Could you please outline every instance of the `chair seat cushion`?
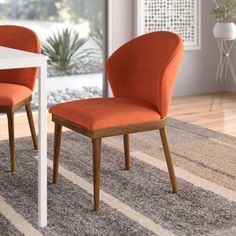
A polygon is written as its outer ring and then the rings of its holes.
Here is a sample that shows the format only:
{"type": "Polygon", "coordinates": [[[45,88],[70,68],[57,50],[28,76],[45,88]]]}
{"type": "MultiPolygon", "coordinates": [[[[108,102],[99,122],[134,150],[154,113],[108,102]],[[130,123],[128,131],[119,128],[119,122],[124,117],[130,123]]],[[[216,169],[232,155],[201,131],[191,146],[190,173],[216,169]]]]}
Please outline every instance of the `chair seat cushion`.
{"type": "Polygon", "coordinates": [[[0,83],[0,106],[13,106],[27,98],[31,96],[32,94],[32,90],[24,86],[16,84],[0,83]]]}
{"type": "Polygon", "coordinates": [[[48,111],[56,116],[79,125],[93,131],[99,129],[136,124],[148,122],[161,119],[159,114],[155,106],[149,103],[142,101],[132,99],[124,98],[97,98],[93,99],[89,99],[74,101],[56,105],[48,111]]]}

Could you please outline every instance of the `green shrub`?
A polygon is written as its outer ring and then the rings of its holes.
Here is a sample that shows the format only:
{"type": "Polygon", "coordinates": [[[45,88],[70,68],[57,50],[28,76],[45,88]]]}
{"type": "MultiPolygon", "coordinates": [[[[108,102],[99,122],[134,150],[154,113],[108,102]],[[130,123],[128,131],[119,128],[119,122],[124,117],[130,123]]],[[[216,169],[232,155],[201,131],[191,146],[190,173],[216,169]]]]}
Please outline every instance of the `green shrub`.
{"type": "Polygon", "coordinates": [[[66,28],[61,31],[58,31],[52,34],[52,36],[49,36],[44,45],[43,43],[42,50],[43,54],[49,57],[49,64],[53,66],[56,69],[66,74],[70,74],[70,70],[78,63],[78,59],[84,55],[84,51],[80,50],[87,40],[79,37],[79,33],[74,30],[66,28]]]}
{"type": "Polygon", "coordinates": [[[101,49],[103,49],[103,34],[101,30],[97,29],[95,29],[94,32],[90,33],[90,36],[99,47],[101,49]]]}

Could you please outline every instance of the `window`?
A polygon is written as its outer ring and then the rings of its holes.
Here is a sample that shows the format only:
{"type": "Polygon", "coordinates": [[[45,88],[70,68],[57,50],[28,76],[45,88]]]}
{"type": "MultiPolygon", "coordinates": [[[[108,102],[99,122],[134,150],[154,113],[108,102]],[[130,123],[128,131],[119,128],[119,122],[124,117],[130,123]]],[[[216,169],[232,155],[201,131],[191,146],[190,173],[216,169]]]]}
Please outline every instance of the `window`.
{"type": "MultiPolygon", "coordinates": [[[[101,0],[0,0],[0,24],[13,24],[25,26],[35,31],[41,39],[42,48],[42,52],[49,56],[48,71],[48,105],[76,99],[98,97],[102,96],[103,80],[103,52],[102,54],[103,41],[102,22],[103,8],[101,0]]],[[[32,105],[37,107],[37,89],[35,89],[32,105]]]]}

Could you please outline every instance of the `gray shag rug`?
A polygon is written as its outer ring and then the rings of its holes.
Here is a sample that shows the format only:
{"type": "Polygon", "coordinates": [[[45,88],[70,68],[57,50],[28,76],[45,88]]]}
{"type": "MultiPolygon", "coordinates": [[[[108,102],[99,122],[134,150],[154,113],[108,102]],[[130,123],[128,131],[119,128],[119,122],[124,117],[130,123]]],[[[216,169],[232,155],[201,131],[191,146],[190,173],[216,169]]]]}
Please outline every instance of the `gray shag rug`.
{"type": "Polygon", "coordinates": [[[131,135],[132,168],[130,172],[124,170],[124,159],[122,137],[115,137],[104,139],[102,149],[101,178],[101,210],[98,214],[93,211],[93,197],[91,193],[92,175],[92,146],[89,139],[74,132],[63,132],[61,148],[60,176],[58,185],[52,185],[52,171],[53,135],[48,135],[48,226],[42,229],[37,228],[37,152],[32,150],[31,137],[16,139],[17,151],[17,171],[13,173],[9,172],[8,144],[7,140],[0,142],[0,235],[93,235],[177,235],[181,236],[188,235],[236,235],[236,138],[219,133],[173,119],[168,119],[168,130],[170,146],[175,163],[180,191],[177,195],[172,193],[169,177],[165,167],[164,156],[158,131],[135,134],[131,135]]]}

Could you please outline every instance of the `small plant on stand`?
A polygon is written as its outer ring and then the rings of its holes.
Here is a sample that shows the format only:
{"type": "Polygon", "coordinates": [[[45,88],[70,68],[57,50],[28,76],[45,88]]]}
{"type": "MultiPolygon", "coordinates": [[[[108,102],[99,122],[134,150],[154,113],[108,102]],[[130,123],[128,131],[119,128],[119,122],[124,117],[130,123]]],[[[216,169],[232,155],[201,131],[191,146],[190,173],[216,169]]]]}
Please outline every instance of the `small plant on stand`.
{"type": "Polygon", "coordinates": [[[216,39],[234,40],[236,37],[236,27],[234,23],[234,21],[236,18],[236,0],[214,0],[213,2],[212,15],[217,22],[214,27],[214,35],[216,39]]]}

